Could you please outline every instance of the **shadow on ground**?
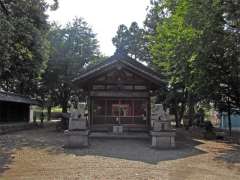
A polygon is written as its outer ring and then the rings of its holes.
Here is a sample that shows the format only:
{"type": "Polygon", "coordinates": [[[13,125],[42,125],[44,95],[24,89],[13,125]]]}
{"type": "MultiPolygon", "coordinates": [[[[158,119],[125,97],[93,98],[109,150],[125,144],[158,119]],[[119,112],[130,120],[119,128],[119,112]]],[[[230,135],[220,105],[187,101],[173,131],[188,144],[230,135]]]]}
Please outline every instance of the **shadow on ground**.
{"type": "Polygon", "coordinates": [[[240,145],[235,144],[231,144],[229,148],[225,150],[219,151],[220,156],[219,154],[215,159],[215,160],[219,160],[224,161],[228,163],[239,163],[240,165],[240,145]]]}
{"type": "Polygon", "coordinates": [[[42,150],[55,156],[60,154],[82,156],[92,155],[93,156],[99,156],[122,159],[123,160],[129,160],[136,161],[153,164],[158,164],[160,161],[173,160],[179,159],[206,153],[195,146],[201,144],[200,142],[192,139],[179,131],[177,141],[177,146],[175,149],[167,150],[157,150],[150,147],[150,140],[128,139],[90,139],[90,147],[82,149],[64,149],[63,147],[65,138],[63,133],[56,132],[52,129],[47,128],[42,129],[18,132],[12,134],[4,135],[0,135],[0,174],[9,168],[9,166],[14,160],[14,152],[17,150],[21,150],[25,148],[32,148],[36,150],[42,150]]]}

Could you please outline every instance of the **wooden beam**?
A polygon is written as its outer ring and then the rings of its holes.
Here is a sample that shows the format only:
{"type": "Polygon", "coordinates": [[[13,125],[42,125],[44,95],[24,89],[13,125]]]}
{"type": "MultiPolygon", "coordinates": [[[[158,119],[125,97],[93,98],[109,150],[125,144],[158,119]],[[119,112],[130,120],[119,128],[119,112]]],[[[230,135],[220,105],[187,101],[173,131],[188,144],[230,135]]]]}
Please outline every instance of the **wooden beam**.
{"type": "Polygon", "coordinates": [[[149,97],[149,93],[145,91],[143,92],[139,92],[123,91],[91,91],[90,94],[90,96],[101,97],[149,97]]]}
{"type": "Polygon", "coordinates": [[[142,81],[115,81],[107,80],[105,81],[96,81],[91,84],[98,85],[116,85],[120,84],[125,85],[144,85],[148,84],[147,80],[146,82],[142,81]]]}

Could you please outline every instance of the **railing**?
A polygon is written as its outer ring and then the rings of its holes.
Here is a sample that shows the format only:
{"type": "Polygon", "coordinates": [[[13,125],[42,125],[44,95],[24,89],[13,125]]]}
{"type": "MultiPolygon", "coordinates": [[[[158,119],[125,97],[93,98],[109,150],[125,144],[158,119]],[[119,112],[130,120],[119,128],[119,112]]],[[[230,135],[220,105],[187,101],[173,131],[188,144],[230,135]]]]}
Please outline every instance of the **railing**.
{"type": "Polygon", "coordinates": [[[99,115],[97,116],[93,116],[93,124],[145,124],[147,123],[146,118],[147,117],[141,116],[103,116],[99,115]]]}

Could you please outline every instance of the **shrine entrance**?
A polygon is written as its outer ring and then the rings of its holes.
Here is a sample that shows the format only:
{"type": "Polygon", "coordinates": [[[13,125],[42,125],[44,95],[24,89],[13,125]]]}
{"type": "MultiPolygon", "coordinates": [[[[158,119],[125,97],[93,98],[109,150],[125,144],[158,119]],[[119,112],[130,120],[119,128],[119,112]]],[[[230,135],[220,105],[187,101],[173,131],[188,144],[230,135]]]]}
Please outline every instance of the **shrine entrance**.
{"type": "Polygon", "coordinates": [[[94,126],[105,125],[111,126],[115,124],[120,124],[125,126],[138,127],[147,127],[148,125],[147,116],[148,118],[148,99],[146,98],[95,98],[92,103],[92,110],[93,108],[92,115],[92,120],[91,125],[94,126]]]}

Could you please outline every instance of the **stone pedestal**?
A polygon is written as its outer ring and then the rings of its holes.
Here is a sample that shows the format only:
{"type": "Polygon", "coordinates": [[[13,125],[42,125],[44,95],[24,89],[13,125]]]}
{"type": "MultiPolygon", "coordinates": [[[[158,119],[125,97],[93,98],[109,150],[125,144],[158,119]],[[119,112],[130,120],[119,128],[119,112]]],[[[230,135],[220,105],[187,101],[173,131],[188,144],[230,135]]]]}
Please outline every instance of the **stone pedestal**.
{"type": "Polygon", "coordinates": [[[176,146],[175,143],[175,135],[176,137],[175,129],[174,131],[171,127],[171,119],[169,113],[165,111],[162,104],[155,104],[155,108],[153,108],[152,118],[153,126],[153,130],[151,131],[152,141],[152,147],[157,148],[173,148],[176,146]]]}
{"type": "Polygon", "coordinates": [[[86,130],[87,128],[87,123],[85,119],[70,119],[69,122],[69,130],[86,130]]]}
{"type": "Polygon", "coordinates": [[[72,113],[69,122],[69,129],[65,131],[66,139],[65,147],[72,148],[76,148],[87,147],[89,144],[88,135],[89,137],[89,131],[87,128],[87,124],[86,119],[82,118],[77,118],[82,116],[76,111],[77,112],[72,113]]]}
{"type": "Polygon", "coordinates": [[[89,130],[67,130],[63,133],[67,136],[67,140],[65,146],[65,147],[72,148],[76,148],[87,147],[89,144],[88,140],[89,130]]]}
{"type": "Polygon", "coordinates": [[[171,122],[169,121],[154,121],[153,124],[153,131],[166,131],[171,129],[171,122]]]}
{"type": "Polygon", "coordinates": [[[113,133],[116,134],[122,134],[123,132],[123,126],[121,125],[114,125],[113,128],[113,133]]]}
{"type": "Polygon", "coordinates": [[[175,146],[175,135],[176,135],[175,131],[151,131],[152,141],[152,147],[157,148],[163,149],[166,148],[174,148],[175,146]]]}

